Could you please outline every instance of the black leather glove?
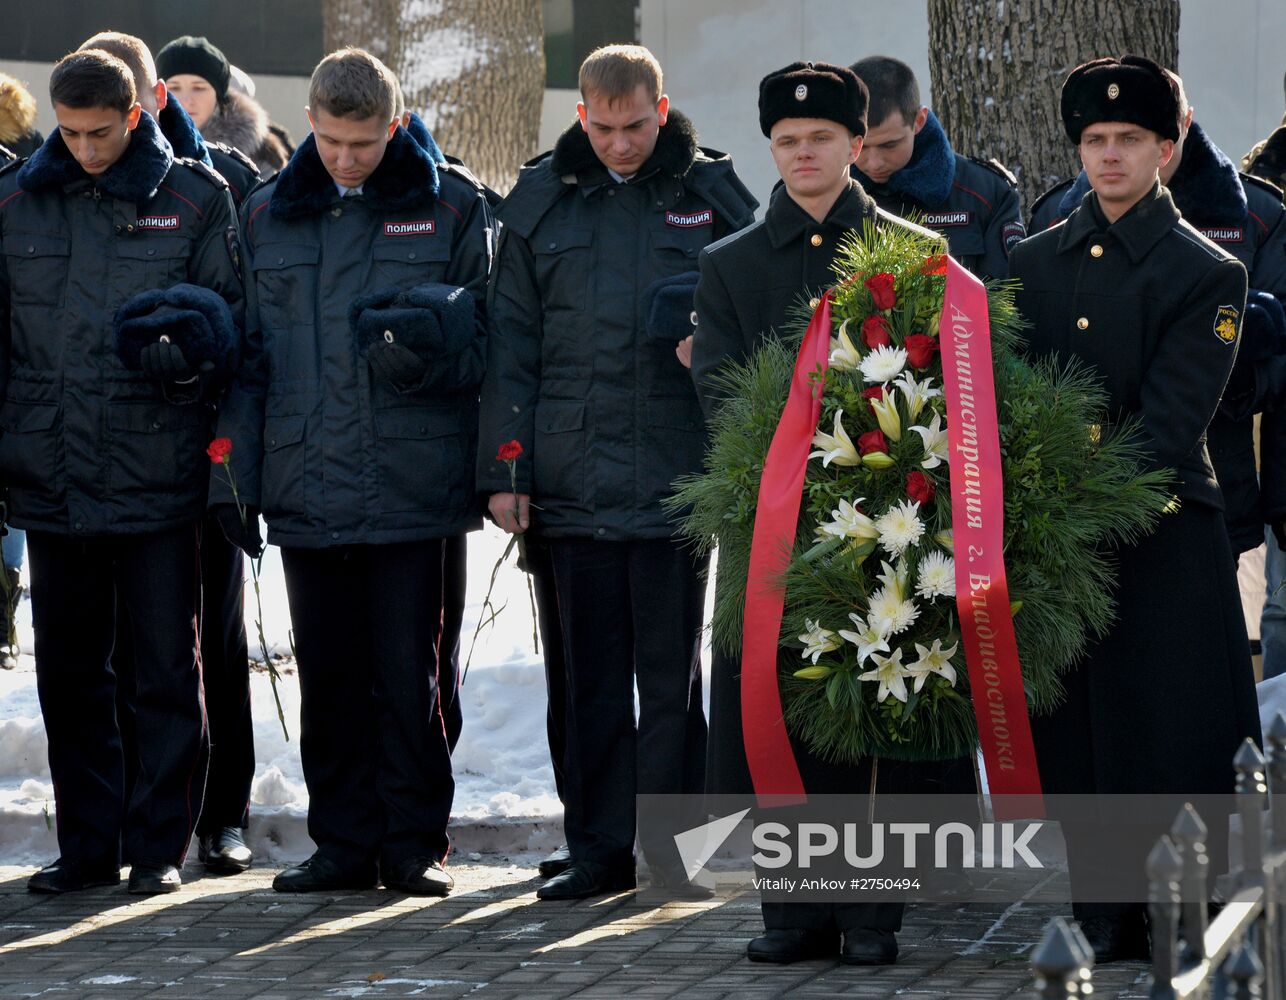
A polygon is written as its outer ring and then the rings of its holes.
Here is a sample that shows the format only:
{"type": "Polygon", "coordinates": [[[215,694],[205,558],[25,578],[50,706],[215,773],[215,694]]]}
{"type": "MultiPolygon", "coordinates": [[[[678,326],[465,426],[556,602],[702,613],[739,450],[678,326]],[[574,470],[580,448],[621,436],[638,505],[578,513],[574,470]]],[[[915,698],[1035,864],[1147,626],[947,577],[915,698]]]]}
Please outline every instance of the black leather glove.
{"type": "Polygon", "coordinates": [[[264,545],[260,531],[259,518],[260,512],[257,507],[246,507],[244,526],[237,504],[217,504],[211,509],[221,530],[228,542],[240,549],[253,560],[262,556],[264,545]]]}
{"type": "Polygon", "coordinates": [[[189,364],[179,346],[173,342],[162,340],[145,346],[140,353],[140,369],[145,376],[157,382],[183,382],[194,378],[196,373],[189,364]]]}
{"type": "Polygon", "coordinates": [[[368,363],[378,378],[396,389],[403,390],[416,387],[423,379],[427,371],[427,363],[413,351],[399,344],[385,340],[372,344],[368,350],[368,363]]]}

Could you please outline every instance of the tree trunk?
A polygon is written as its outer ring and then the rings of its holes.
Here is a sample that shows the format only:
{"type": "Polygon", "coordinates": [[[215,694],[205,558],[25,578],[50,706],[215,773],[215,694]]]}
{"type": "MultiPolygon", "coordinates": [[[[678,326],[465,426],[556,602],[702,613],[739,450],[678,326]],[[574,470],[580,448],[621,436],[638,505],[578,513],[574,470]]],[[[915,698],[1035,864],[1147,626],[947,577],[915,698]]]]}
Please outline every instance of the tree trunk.
{"type": "Polygon", "coordinates": [[[407,107],[421,114],[444,152],[460,157],[483,182],[504,193],[513,185],[519,166],[537,152],[544,85],[543,17],[541,0],[397,0],[400,18],[391,66],[401,82],[407,107]]]}
{"type": "Polygon", "coordinates": [[[929,48],[933,106],[955,148],[963,154],[997,158],[1017,175],[1023,204],[1027,209],[1041,192],[1081,169],[1074,149],[1066,137],[1059,111],[1059,92],[1066,75],[1079,64],[1103,56],[1142,54],[1171,69],[1178,65],[1179,0],[928,0],[929,48]]]}
{"type": "Polygon", "coordinates": [[[329,53],[349,45],[366,49],[392,68],[391,49],[397,34],[398,0],[323,0],[323,37],[325,53],[329,53]]]}

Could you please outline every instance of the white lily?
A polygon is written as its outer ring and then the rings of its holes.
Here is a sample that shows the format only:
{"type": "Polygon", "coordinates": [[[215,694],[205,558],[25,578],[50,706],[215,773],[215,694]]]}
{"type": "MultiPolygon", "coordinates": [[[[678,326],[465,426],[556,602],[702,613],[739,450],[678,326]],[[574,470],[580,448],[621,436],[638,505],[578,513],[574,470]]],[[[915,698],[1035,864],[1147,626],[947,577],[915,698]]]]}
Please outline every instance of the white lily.
{"type": "Polygon", "coordinates": [[[907,672],[915,678],[914,691],[919,692],[930,675],[934,674],[944,677],[954,688],[957,678],[956,671],[950,660],[958,648],[958,644],[954,644],[947,650],[941,649],[941,639],[935,639],[930,649],[916,642],[915,647],[919,658],[906,667],[907,672]]]}
{"type": "Polygon", "coordinates": [[[926,528],[918,516],[919,502],[904,500],[874,521],[874,525],[879,533],[879,544],[894,556],[900,556],[910,547],[916,545],[924,534],[926,528]]]}
{"type": "Polygon", "coordinates": [[[955,562],[951,556],[936,551],[928,554],[919,562],[916,595],[926,599],[932,599],[939,596],[952,597],[956,596],[955,562]]]}
{"type": "Polygon", "coordinates": [[[889,439],[895,442],[900,440],[902,432],[902,427],[897,407],[895,396],[887,386],[883,386],[880,400],[873,399],[869,401],[880,428],[889,439]]]}
{"type": "Polygon", "coordinates": [[[830,346],[829,368],[841,370],[854,370],[859,368],[861,360],[860,353],[846,332],[850,321],[846,320],[841,323],[836,338],[831,339],[830,346]]]}
{"type": "Polygon", "coordinates": [[[883,383],[891,381],[905,368],[907,357],[906,349],[889,346],[882,346],[874,349],[862,360],[860,367],[864,380],[869,383],[883,383]]]}
{"type": "Polygon", "coordinates": [[[841,499],[837,508],[832,511],[832,520],[817,527],[816,534],[819,539],[830,537],[839,537],[866,540],[878,538],[879,532],[873,521],[859,510],[856,505],[862,503],[865,498],[858,498],[853,504],[841,499]]]}
{"type": "Polygon", "coordinates": [[[928,400],[942,395],[941,389],[933,388],[932,379],[927,377],[922,381],[917,381],[913,371],[907,368],[894,383],[901,392],[906,403],[909,416],[912,420],[916,419],[928,400]]]}
{"type": "Polygon", "coordinates": [[[889,651],[886,633],[876,625],[855,613],[850,613],[849,617],[857,631],[841,630],[837,634],[844,640],[858,647],[858,666],[862,665],[871,654],[881,651],[889,651]]]}
{"type": "Polygon", "coordinates": [[[909,675],[907,669],[902,663],[902,650],[899,646],[890,656],[871,655],[876,668],[859,675],[858,680],[877,681],[879,685],[877,692],[877,701],[883,703],[890,693],[898,700],[905,703],[908,696],[905,681],[909,675]]]}
{"type": "Polygon", "coordinates": [[[802,655],[802,659],[811,659],[815,665],[822,654],[833,651],[839,648],[841,644],[835,632],[821,627],[817,622],[805,619],[806,633],[797,638],[806,645],[802,655]]]}
{"type": "Polygon", "coordinates": [[[941,415],[935,412],[933,419],[928,427],[916,425],[910,429],[921,436],[924,446],[925,456],[920,463],[923,468],[930,469],[948,461],[949,453],[948,435],[946,429],[941,426],[941,415]]]}
{"type": "Polygon", "coordinates": [[[842,410],[837,410],[835,416],[835,431],[833,435],[817,431],[811,443],[820,450],[810,453],[809,458],[821,457],[823,466],[829,466],[832,462],[841,466],[856,466],[861,464],[861,457],[842,425],[842,410]]]}

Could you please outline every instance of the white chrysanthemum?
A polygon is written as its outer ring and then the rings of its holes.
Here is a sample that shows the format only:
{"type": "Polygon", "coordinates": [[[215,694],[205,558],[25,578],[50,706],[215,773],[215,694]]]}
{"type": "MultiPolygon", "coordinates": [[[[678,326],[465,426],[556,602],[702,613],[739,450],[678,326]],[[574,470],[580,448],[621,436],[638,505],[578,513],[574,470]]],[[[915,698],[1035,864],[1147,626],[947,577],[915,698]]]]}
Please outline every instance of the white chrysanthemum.
{"type": "Polygon", "coordinates": [[[872,350],[861,362],[860,367],[864,380],[869,383],[885,383],[895,378],[905,367],[907,360],[906,349],[889,346],[881,346],[872,350]]]}
{"type": "Polygon", "coordinates": [[[908,695],[905,682],[910,673],[902,663],[902,649],[898,648],[889,656],[871,655],[876,668],[859,675],[858,680],[878,681],[877,702],[884,702],[890,693],[898,700],[905,703],[908,695]]]}
{"type": "Polygon", "coordinates": [[[861,464],[861,457],[842,424],[842,410],[837,410],[835,416],[835,433],[831,435],[821,431],[817,431],[811,443],[820,450],[809,453],[809,459],[821,457],[823,466],[828,466],[832,463],[842,466],[856,466],[861,464]]]}
{"type": "Polygon", "coordinates": [[[805,619],[806,633],[799,636],[799,640],[805,644],[805,648],[802,654],[802,659],[811,659],[815,665],[823,653],[834,651],[840,647],[840,643],[835,632],[823,628],[815,621],[805,619]]]}
{"type": "Polygon", "coordinates": [[[915,679],[914,691],[919,692],[930,675],[936,674],[946,679],[951,686],[955,686],[957,678],[955,669],[949,658],[955,654],[958,644],[954,644],[947,650],[941,649],[941,639],[935,639],[930,649],[916,642],[915,647],[919,658],[906,667],[907,673],[915,679]]]}
{"type": "Polygon", "coordinates": [[[930,469],[948,461],[949,452],[948,435],[947,430],[941,426],[941,415],[935,412],[929,427],[914,426],[910,429],[920,435],[924,446],[925,456],[921,463],[923,468],[930,469]]]}
{"type": "Polygon", "coordinates": [[[907,408],[909,417],[914,420],[920,412],[929,399],[943,395],[940,389],[933,388],[932,379],[927,377],[922,381],[917,381],[913,370],[907,369],[895,382],[896,387],[902,392],[907,408]]]}
{"type": "Polygon", "coordinates": [[[841,499],[837,508],[831,512],[832,520],[816,527],[816,534],[819,539],[834,537],[850,538],[863,540],[874,539],[879,536],[879,531],[872,520],[859,510],[856,505],[862,503],[864,498],[858,498],[853,504],[841,499]]]}
{"type": "Polygon", "coordinates": [[[938,597],[954,597],[956,593],[955,564],[954,559],[944,553],[935,551],[930,553],[921,560],[918,566],[918,577],[916,594],[922,598],[931,599],[938,597]]]}
{"type": "Polygon", "coordinates": [[[857,631],[841,630],[837,633],[841,638],[858,647],[858,666],[862,665],[871,654],[881,651],[888,652],[887,634],[875,623],[865,620],[858,614],[850,613],[849,617],[857,631]]]}
{"type": "Polygon", "coordinates": [[[871,597],[868,609],[868,617],[871,624],[886,636],[894,635],[908,628],[918,617],[919,611],[913,601],[905,599],[901,594],[888,588],[880,588],[871,597]]]}
{"type": "Polygon", "coordinates": [[[875,520],[874,525],[879,533],[879,544],[894,556],[902,555],[908,548],[916,544],[925,533],[925,526],[918,516],[919,503],[912,501],[903,501],[875,520]]]}
{"type": "Polygon", "coordinates": [[[840,326],[836,337],[830,340],[830,355],[828,363],[830,368],[840,370],[853,370],[859,368],[861,360],[861,354],[847,333],[847,329],[849,321],[845,320],[840,326]]]}

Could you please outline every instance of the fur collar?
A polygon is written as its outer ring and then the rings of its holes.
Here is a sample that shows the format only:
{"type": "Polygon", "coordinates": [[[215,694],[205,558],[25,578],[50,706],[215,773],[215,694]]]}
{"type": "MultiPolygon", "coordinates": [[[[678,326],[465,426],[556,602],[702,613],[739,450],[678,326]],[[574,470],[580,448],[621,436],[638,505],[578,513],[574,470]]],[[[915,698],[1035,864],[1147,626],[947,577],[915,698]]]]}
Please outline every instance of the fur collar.
{"type": "MultiPolygon", "coordinates": [[[[665,125],[660,128],[655,150],[636,176],[640,179],[657,170],[676,179],[684,177],[695,161],[698,151],[697,133],[690,119],[678,111],[670,109],[665,125]]],[[[558,139],[550,160],[550,168],[559,176],[596,172],[605,174],[605,168],[595,153],[579,121],[575,121],[558,139]]]]}
{"type": "Polygon", "coordinates": [[[198,160],[213,168],[213,163],[201,134],[188,114],[177,100],[169,100],[165,107],[158,112],[157,121],[161,132],[170,143],[175,157],[198,160]]]}
{"type": "MultiPolygon", "coordinates": [[[[436,201],[439,189],[438,170],[432,159],[400,126],[386,147],[383,159],[363,186],[363,198],[380,211],[399,211],[436,201]]],[[[298,148],[277,178],[269,209],[276,218],[289,219],[316,214],[330,206],[338,196],[337,187],[318,156],[314,137],[310,134],[298,148]]]]}
{"type": "Polygon", "coordinates": [[[18,146],[21,140],[31,135],[34,131],[37,117],[37,107],[34,99],[16,79],[8,78],[0,82],[0,143],[9,146],[18,146]]]}
{"type": "MultiPolygon", "coordinates": [[[[1195,226],[1233,225],[1244,219],[1248,210],[1248,202],[1235,166],[1210,140],[1197,123],[1193,122],[1184,143],[1182,161],[1167,186],[1177,207],[1186,221],[1195,226]]],[[[1060,216],[1066,218],[1077,208],[1090,188],[1087,175],[1083,169],[1060,199],[1058,210],[1060,216]]]]}
{"type": "Polygon", "coordinates": [[[855,176],[867,190],[873,192],[883,190],[907,197],[930,208],[940,206],[947,200],[952,189],[956,163],[954,151],[941,125],[933,112],[929,110],[924,127],[915,137],[912,157],[906,166],[892,175],[885,185],[877,185],[861,171],[854,168],[855,176]]]}
{"type": "Polygon", "coordinates": [[[430,132],[426,124],[415,112],[410,112],[409,121],[405,127],[408,135],[428,154],[435,164],[442,164],[446,162],[446,158],[430,132]]]}
{"type": "Polygon", "coordinates": [[[267,113],[254,99],[231,88],[224,99],[219,103],[202,130],[202,134],[207,141],[224,143],[237,149],[253,159],[266,140],[269,132],[269,121],[267,113]]]}
{"type": "MultiPolygon", "coordinates": [[[[122,157],[94,181],[96,186],[111,197],[139,205],[153,198],[170,170],[174,159],[171,147],[149,114],[140,114],[139,122],[122,157]]],[[[26,191],[33,192],[46,187],[60,186],[88,178],[65,145],[60,132],[55,131],[18,171],[18,184],[26,191]]]]}

